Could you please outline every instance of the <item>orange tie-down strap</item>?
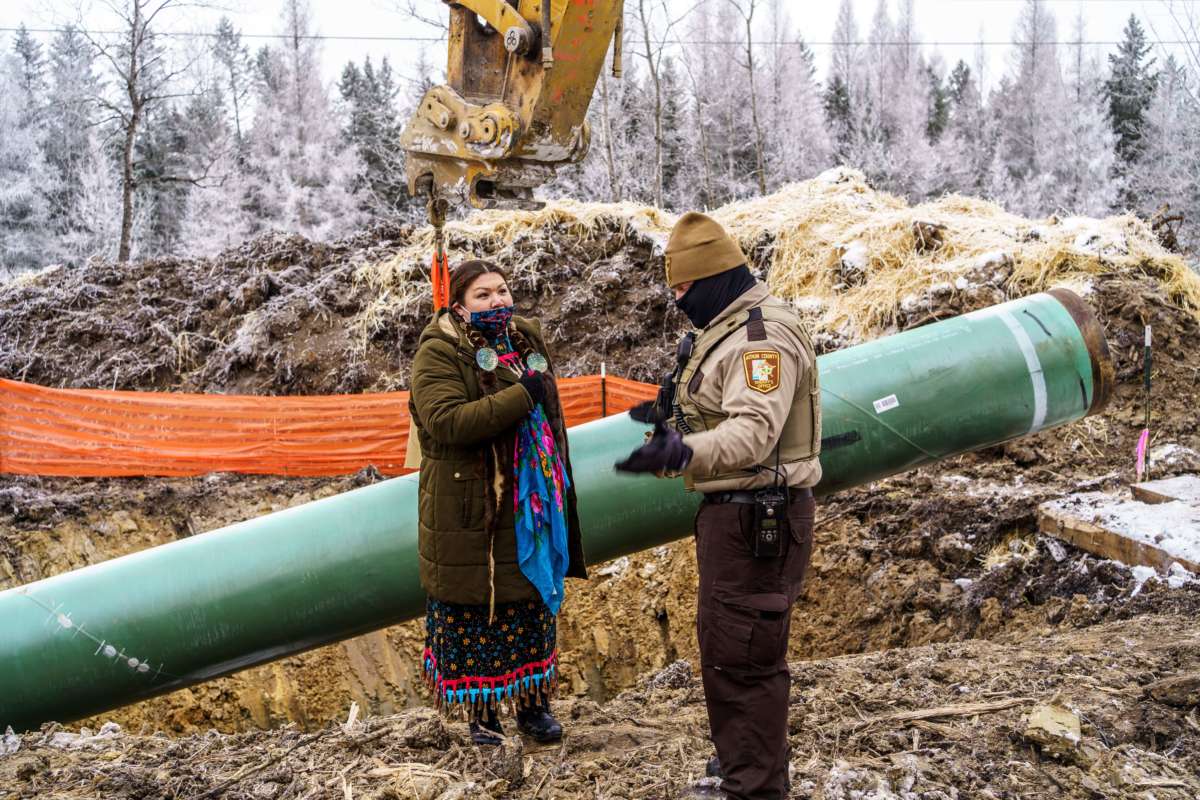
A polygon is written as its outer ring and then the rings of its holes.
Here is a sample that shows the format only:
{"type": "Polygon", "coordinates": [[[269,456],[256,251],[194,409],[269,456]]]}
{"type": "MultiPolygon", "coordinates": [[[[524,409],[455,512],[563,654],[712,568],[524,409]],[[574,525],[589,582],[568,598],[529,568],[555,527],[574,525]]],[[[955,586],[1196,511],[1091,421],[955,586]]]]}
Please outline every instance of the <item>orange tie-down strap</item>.
{"type": "MultiPolygon", "coordinates": [[[[241,396],[67,389],[53,389],[0,378],[0,473],[93,477],[118,476],[189,476],[219,471],[300,476],[328,476],[352,473],[370,464],[388,476],[411,472],[404,467],[410,422],[407,392],[297,397],[241,396]]],[[[603,402],[609,415],[624,412],[640,401],[654,398],[657,387],[613,377],[586,376],[559,380],[560,396],[568,426],[599,419],[603,402]]]]}

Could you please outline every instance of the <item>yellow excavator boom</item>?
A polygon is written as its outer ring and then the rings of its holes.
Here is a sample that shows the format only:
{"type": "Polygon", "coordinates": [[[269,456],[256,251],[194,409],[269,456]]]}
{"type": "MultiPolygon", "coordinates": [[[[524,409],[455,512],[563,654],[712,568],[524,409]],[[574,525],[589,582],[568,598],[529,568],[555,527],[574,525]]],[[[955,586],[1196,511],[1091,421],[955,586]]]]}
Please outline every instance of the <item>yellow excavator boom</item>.
{"type": "Polygon", "coordinates": [[[614,73],[619,74],[621,0],[447,0],[450,13],[447,83],[430,88],[402,132],[409,192],[430,199],[430,210],[469,203],[478,208],[538,208],[531,191],[552,178],[558,165],[581,161],[589,146],[589,131],[585,116],[608,49],[615,33],[614,73]]]}

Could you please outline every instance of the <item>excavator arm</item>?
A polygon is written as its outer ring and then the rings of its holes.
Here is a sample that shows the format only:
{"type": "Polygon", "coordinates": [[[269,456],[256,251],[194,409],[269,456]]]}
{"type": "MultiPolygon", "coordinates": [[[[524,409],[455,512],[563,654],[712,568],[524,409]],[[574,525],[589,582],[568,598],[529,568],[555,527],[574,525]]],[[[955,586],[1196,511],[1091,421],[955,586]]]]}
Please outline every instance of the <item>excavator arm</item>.
{"type": "Polygon", "coordinates": [[[438,225],[448,206],[468,204],[478,208],[537,209],[541,204],[533,200],[533,188],[551,179],[558,165],[581,161],[589,146],[589,131],[585,116],[611,40],[616,39],[613,68],[620,75],[620,31],[624,0],[446,0],[450,13],[447,83],[429,88],[401,135],[410,194],[428,198],[431,220],[438,225]]]}

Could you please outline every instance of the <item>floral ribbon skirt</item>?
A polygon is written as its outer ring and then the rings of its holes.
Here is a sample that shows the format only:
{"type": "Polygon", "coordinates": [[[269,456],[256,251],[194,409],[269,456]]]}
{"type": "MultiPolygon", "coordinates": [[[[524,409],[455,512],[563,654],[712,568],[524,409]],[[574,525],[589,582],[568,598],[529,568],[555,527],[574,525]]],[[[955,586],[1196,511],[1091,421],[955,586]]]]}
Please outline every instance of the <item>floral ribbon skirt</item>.
{"type": "Polygon", "coordinates": [[[469,712],[467,716],[476,717],[486,708],[511,710],[548,701],[557,683],[556,617],[540,599],[496,605],[494,622],[488,624],[488,605],[466,605],[442,602],[431,598],[427,600],[426,633],[423,667],[426,681],[436,698],[436,705],[443,710],[469,712]]]}

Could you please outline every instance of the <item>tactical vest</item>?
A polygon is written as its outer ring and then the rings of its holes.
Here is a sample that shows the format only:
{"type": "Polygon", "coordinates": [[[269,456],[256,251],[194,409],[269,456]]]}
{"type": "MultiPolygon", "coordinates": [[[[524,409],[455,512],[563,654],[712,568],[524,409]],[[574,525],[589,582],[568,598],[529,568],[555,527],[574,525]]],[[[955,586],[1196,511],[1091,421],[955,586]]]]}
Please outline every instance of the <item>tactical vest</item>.
{"type": "MultiPolygon", "coordinates": [[[[707,357],[724,340],[744,328],[748,328],[748,336],[758,330],[764,344],[769,344],[761,330],[762,320],[774,322],[786,327],[801,344],[812,367],[804,372],[798,385],[778,443],[778,455],[772,450],[771,463],[763,466],[774,468],[776,457],[782,466],[819,457],[821,423],[820,392],[815,353],[809,335],[793,312],[772,298],[762,305],[730,316],[699,334],[694,342],[692,355],[677,378],[673,408],[677,427],[686,434],[711,430],[729,417],[720,409],[701,408],[692,397],[704,376],[699,370],[707,357]]],[[[759,472],[756,464],[742,471],[704,478],[704,482],[743,477],[759,472]]]]}

